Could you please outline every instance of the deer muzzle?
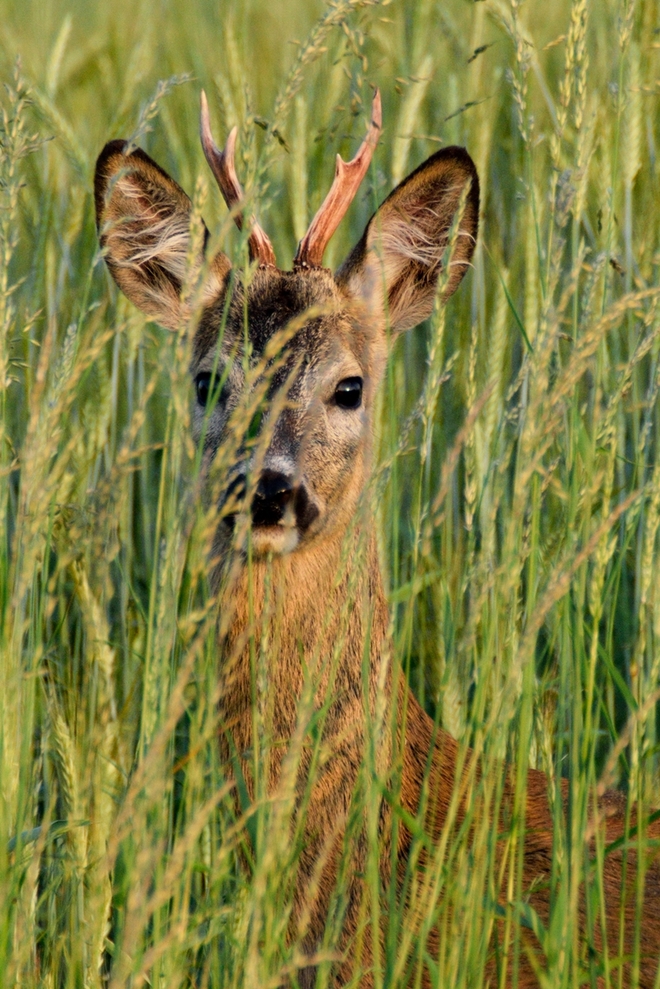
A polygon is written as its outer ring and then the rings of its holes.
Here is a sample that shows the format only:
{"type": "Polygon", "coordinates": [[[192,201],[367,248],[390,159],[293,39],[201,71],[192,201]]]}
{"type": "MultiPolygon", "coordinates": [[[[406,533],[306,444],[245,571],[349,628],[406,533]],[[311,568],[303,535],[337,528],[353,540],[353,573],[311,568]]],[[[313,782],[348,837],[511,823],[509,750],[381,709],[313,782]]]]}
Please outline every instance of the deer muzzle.
{"type": "Polygon", "coordinates": [[[285,525],[295,525],[301,534],[305,533],[320,512],[311,500],[305,482],[296,482],[293,477],[277,471],[263,469],[252,501],[251,510],[253,527],[285,525]]]}
{"type": "MultiPolygon", "coordinates": [[[[258,551],[289,552],[296,548],[312,524],[320,515],[319,509],[311,498],[306,484],[283,472],[270,469],[263,469],[250,503],[250,511],[254,545],[258,551]]],[[[233,531],[238,513],[247,509],[244,500],[246,492],[246,478],[243,473],[234,478],[226,493],[226,504],[230,502],[235,511],[230,510],[224,517],[225,524],[233,531]]]]}

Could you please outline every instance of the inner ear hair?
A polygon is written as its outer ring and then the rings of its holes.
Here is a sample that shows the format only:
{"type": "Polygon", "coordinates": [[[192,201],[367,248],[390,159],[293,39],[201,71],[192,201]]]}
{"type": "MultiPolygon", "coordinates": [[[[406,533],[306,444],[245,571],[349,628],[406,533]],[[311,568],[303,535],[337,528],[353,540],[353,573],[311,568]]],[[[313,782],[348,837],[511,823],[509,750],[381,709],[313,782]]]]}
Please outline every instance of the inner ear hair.
{"type": "Polygon", "coordinates": [[[443,296],[445,300],[455,291],[469,266],[476,245],[479,211],[479,181],[475,165],[465,149],[458,147],[449,147],[436,152],[397,186],[369,221],[362,237],[337,273],[337,279],[351,295],[363,295],[377,284],[384,284],[392,329],[397,332],[410,328],[431,314],[443,260],[454,221],[464,196],[463,207],[443,296]]]}
{"type": "MultiPolygon", "coordinates": [[[[181,289],[186,277],[191,241],[192,202],[180,186],[144,152],[138,148],[126,154],[127,144],[123,141],[113,141],[106,145],[97,161],[95,177],[95,198],[97,225],[109,270],[122,292],[140,309],[168,328],[176,329],[182,321],[181,289]]],[[[208,237],[208,231],[201,220],[200,249],[208,237]]],[[[195,264],[201,266],[204,256],[201,250],[195,264]]]]}

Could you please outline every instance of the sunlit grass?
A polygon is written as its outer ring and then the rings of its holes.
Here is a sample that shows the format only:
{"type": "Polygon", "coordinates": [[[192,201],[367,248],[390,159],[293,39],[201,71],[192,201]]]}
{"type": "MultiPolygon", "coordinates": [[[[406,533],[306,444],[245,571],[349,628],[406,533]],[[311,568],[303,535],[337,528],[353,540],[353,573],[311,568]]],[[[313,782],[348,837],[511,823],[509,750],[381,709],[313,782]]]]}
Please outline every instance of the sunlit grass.
{"type": "MultiPolygon", "coordinates": [[[[466,145],[481,175],[482,227],[473,270],[443,313],[397,342],[382,395],[378,521],[392,606],[395,653],[428,711],[492,771],[469,781],[474,827],[447,831],[424,876],[411,876],[407,914],[374,877],[376,838],[371,842],[364,928],[378,903],[387,920],[376,986],[405,986],[424,960],[422,930],[439,925],[440,957],[430,964],[436,986],[473,987],[483,982],[493,924],[510,940],[499,971],[515,974],[522,927],[531,924],[520,900],[516,865],[521,819],[511,825],[509,903],[499,916],[493,901],[494,836],[486,809],[498,806],[506,758],[522,782],[528,764],[548,772],[557,820],[551,918],[541,937],[547,987],[619,982],[618,945],[594,959],[576,937],[580,884],[587,884],[593,926],[600,922],[603,844],[587,842],[594,788],[619,785],[644,811],[660,805],[656,702],[660,678],[659,437],[660,16],[653,2],[452,2],[220,3],[187,2],[94,4],[3,0],[0,33],[3,91],[0,148],[0,983],[4,986],[277,986],[303,963],[288,925],[296,863],[293,799],[271,808],[265,794],[240,817],[218,752],[216,610],[206,582],[210,519],[195,484],[198,462],[189,435],[189,339],[151,325],[118,294],[99,257],[92,197],[93,164],[106,139],[133,136],[193,197],[218,243],[240,261],[241,243],[206,169],[197,135],[200,88],[206,88],[217,135],[239,126],[239,170],[284,268],[331,181],[335,153],[352,154],[362,136],[373,83],[382,92],[385,128],[370,176],[325,256],[334,268],[357,240],[372,209],[403,176],[441,145],[466,145]],[[572,816],[564,820],[556,793],[559,778],[568,779],[572,816]]],[[[346,880],[341,870],[325,942],[318,948],[318,987],[330,984],[346,880]]],[[[359,807],[372,823],[385,785],[367,751],[359,807]]],[[[260,656],[266,694],[269,656],[260,656]]]]}

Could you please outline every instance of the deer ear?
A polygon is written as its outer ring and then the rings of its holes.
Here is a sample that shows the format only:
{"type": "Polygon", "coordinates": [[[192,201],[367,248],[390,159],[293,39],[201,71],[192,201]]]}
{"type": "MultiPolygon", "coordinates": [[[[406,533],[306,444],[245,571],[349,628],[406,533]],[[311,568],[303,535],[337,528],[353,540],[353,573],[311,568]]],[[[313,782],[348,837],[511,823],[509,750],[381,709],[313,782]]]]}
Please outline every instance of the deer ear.
{"type": "MultiPolygon", "coordinates": [[[[119,288],[141,310],[167,328],[176,329],[190,315],[180,296],[186,276],[193,276],[203,263],[203,249],[209,233],[202,220],[197,239],[191,225],[193,221],[192,203],[180,186],[139,148],[126,155],[126,141],[112,141],[105,146],[97,161],[95,176],[95,198],[97,225],[107,264],[119,288]],[[189,271],[191,242],[199,239],[200,249],[193,261],[194,269],[189,271]]],[[[210,301],[221,290],[230,267],[229,259],[220,252],[211,263],[203,291],[210,301]]]]}
{"type": "Polygon", "coordinates": [[[451,270],[444,295],[445,300],[456,290],[468,267],[476,244],[479,208],[479,182],[475,165],[466,151],[458,146],[439,150],[397,186],[369,221],[361,239],[337,272],[336,280],[350,296],[374,300],[385,288],[392,331],[398,332],[411,328],[429,315],[432,311],[441,264],[453,223],[464,191],[466,198],[451,262],[451,270]]]}

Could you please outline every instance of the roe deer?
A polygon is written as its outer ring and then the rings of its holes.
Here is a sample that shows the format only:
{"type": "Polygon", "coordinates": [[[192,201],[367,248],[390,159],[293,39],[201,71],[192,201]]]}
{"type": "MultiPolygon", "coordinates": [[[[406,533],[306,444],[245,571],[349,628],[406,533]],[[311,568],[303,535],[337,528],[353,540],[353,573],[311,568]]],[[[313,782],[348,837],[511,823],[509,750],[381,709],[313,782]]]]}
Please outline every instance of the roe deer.
{"type": "MultiPolygon", "coordinates": [[[[368,705],[398,703],[401,764],[400,802],[405,813],[417,815],[424,779],[431,797],[423,825],[433,841],[442,832],[452,797],[465,771],[455,739],[436,727],[412,695],[407,694],[388,665],[389,617],[373,520],[358,507],[370,477],[375,398],[385,369],[390,339],[430,315],[439,284],[444,300],[456,290],[473,256],[479,220],[479,184],[475,166],[464,148],[448,147],[436,152],[399,184],[370,219],[359,242],[335,274],[322,266],[323,252],[366,172],[381,129],[380,97],[376,91],[367,137],[349,164],[338,158],[333,186],[299,246],[291,271],[277,269],[271,242],[253,217],[249,221],[250,275],[234,270],[223,252],[205,260],[206,227],[194,231],[192,203],[176,182],[142,151],[115,140],[103,148],[95,171],[96,218],[108,268],[120,288],[140,309],[166,327],[176,329],[195,316],[182,288],[187,277],[199,275],[203,285],[191,367],[196,390],[194,429],[209,464],[226,435],[233,412],[250,383],[248,369],[268,354],[268,345],[293,319],[295,328],[269,383],[269,401],[257,430],[269,429],[260,460],[254,446],[239,444],[215,537],[220,568],[231,558],[235,576],[221,602],[221,745],[230,765],[232,748],[251,787],[248,754],[253,743],[251,658],[248,641],[253,609],[262,610],[267,573],[276,598],[273,658],[268,674],[273,699],[270,789],[276,789],[285,751],[294,734],[306,668],[316,662],[318,699],[330,693],[323,730],[328,756],[315,776],[308,805],[296,890],[296,909],[307,911],[304,947],[311,953],[321,943],[344,832],[364,750],[366,726],[363,665],[368,653],[368,705]],[[242,545],[251,515],[250,578],[242,545]],[[341,564],[361,547],[365,547],[363,567],[341,564]],[[443,259],[451,239],[451,268],[443,272],[443,259]]],[[[620,847],[604,858],[604,882],[607,916],[591,924],[591,953],[608,949],[615,982],[631,983],[635,921],[635,854],[628,851],[626,881],[620,847]]],[[[548,781],[540,771],[528,771],[522,875],[523,894],[544,923],[549,918],[553,821],[548,802],[548,781]]],[[[357,939],[367,842],[363,833],[355,842],[335,985],[344,985],[361,971],[360,986],[372,986],[369,937],[357,939]]],[[[660,872],[653,862],[648,867],[641,923],[640,985],[654,986],[660,951],[660,872]]],[[[239,227],[243,195],[234,167],[235,129],[221,153],[211,138],[206,100],[202,93],[201,138],[205,155],[239,227]]],[[[625,800],[609,792],[600,801],[599,826],[609,843],[623,833],[625,800]]],[[[403,823],[397,833],[397,889],[402,890],[412,836],[403,823]]],[[[381,816],[383,882],[390,882],[389,808],[384,801],[381,816]]],[[[518,985],[538,985],[534,967],[524,950],[519,958],[518,985]]],[[[507,773],[502,807],[512,804],[515,786],[507,773]]],[[[300,787],[304,788],[310,758],[303,749],[300,787]]],[[[301,985],[313,985],[314,973],[311,969],[300,971],[301,985]]],[[[437,930],[429,934],[428,957],[437,952],[437,930]]],[[[647,835],[660,835],[660,822],[648,826],[647,835]]],[[[417,985],[432,984],[428,967],[417,985]]],[[[581,903],[582,930],[586,931],[586,905],[581,903]]],[[[464,819],[465,807],[459,806],[456,823],[464,819]]]]}

